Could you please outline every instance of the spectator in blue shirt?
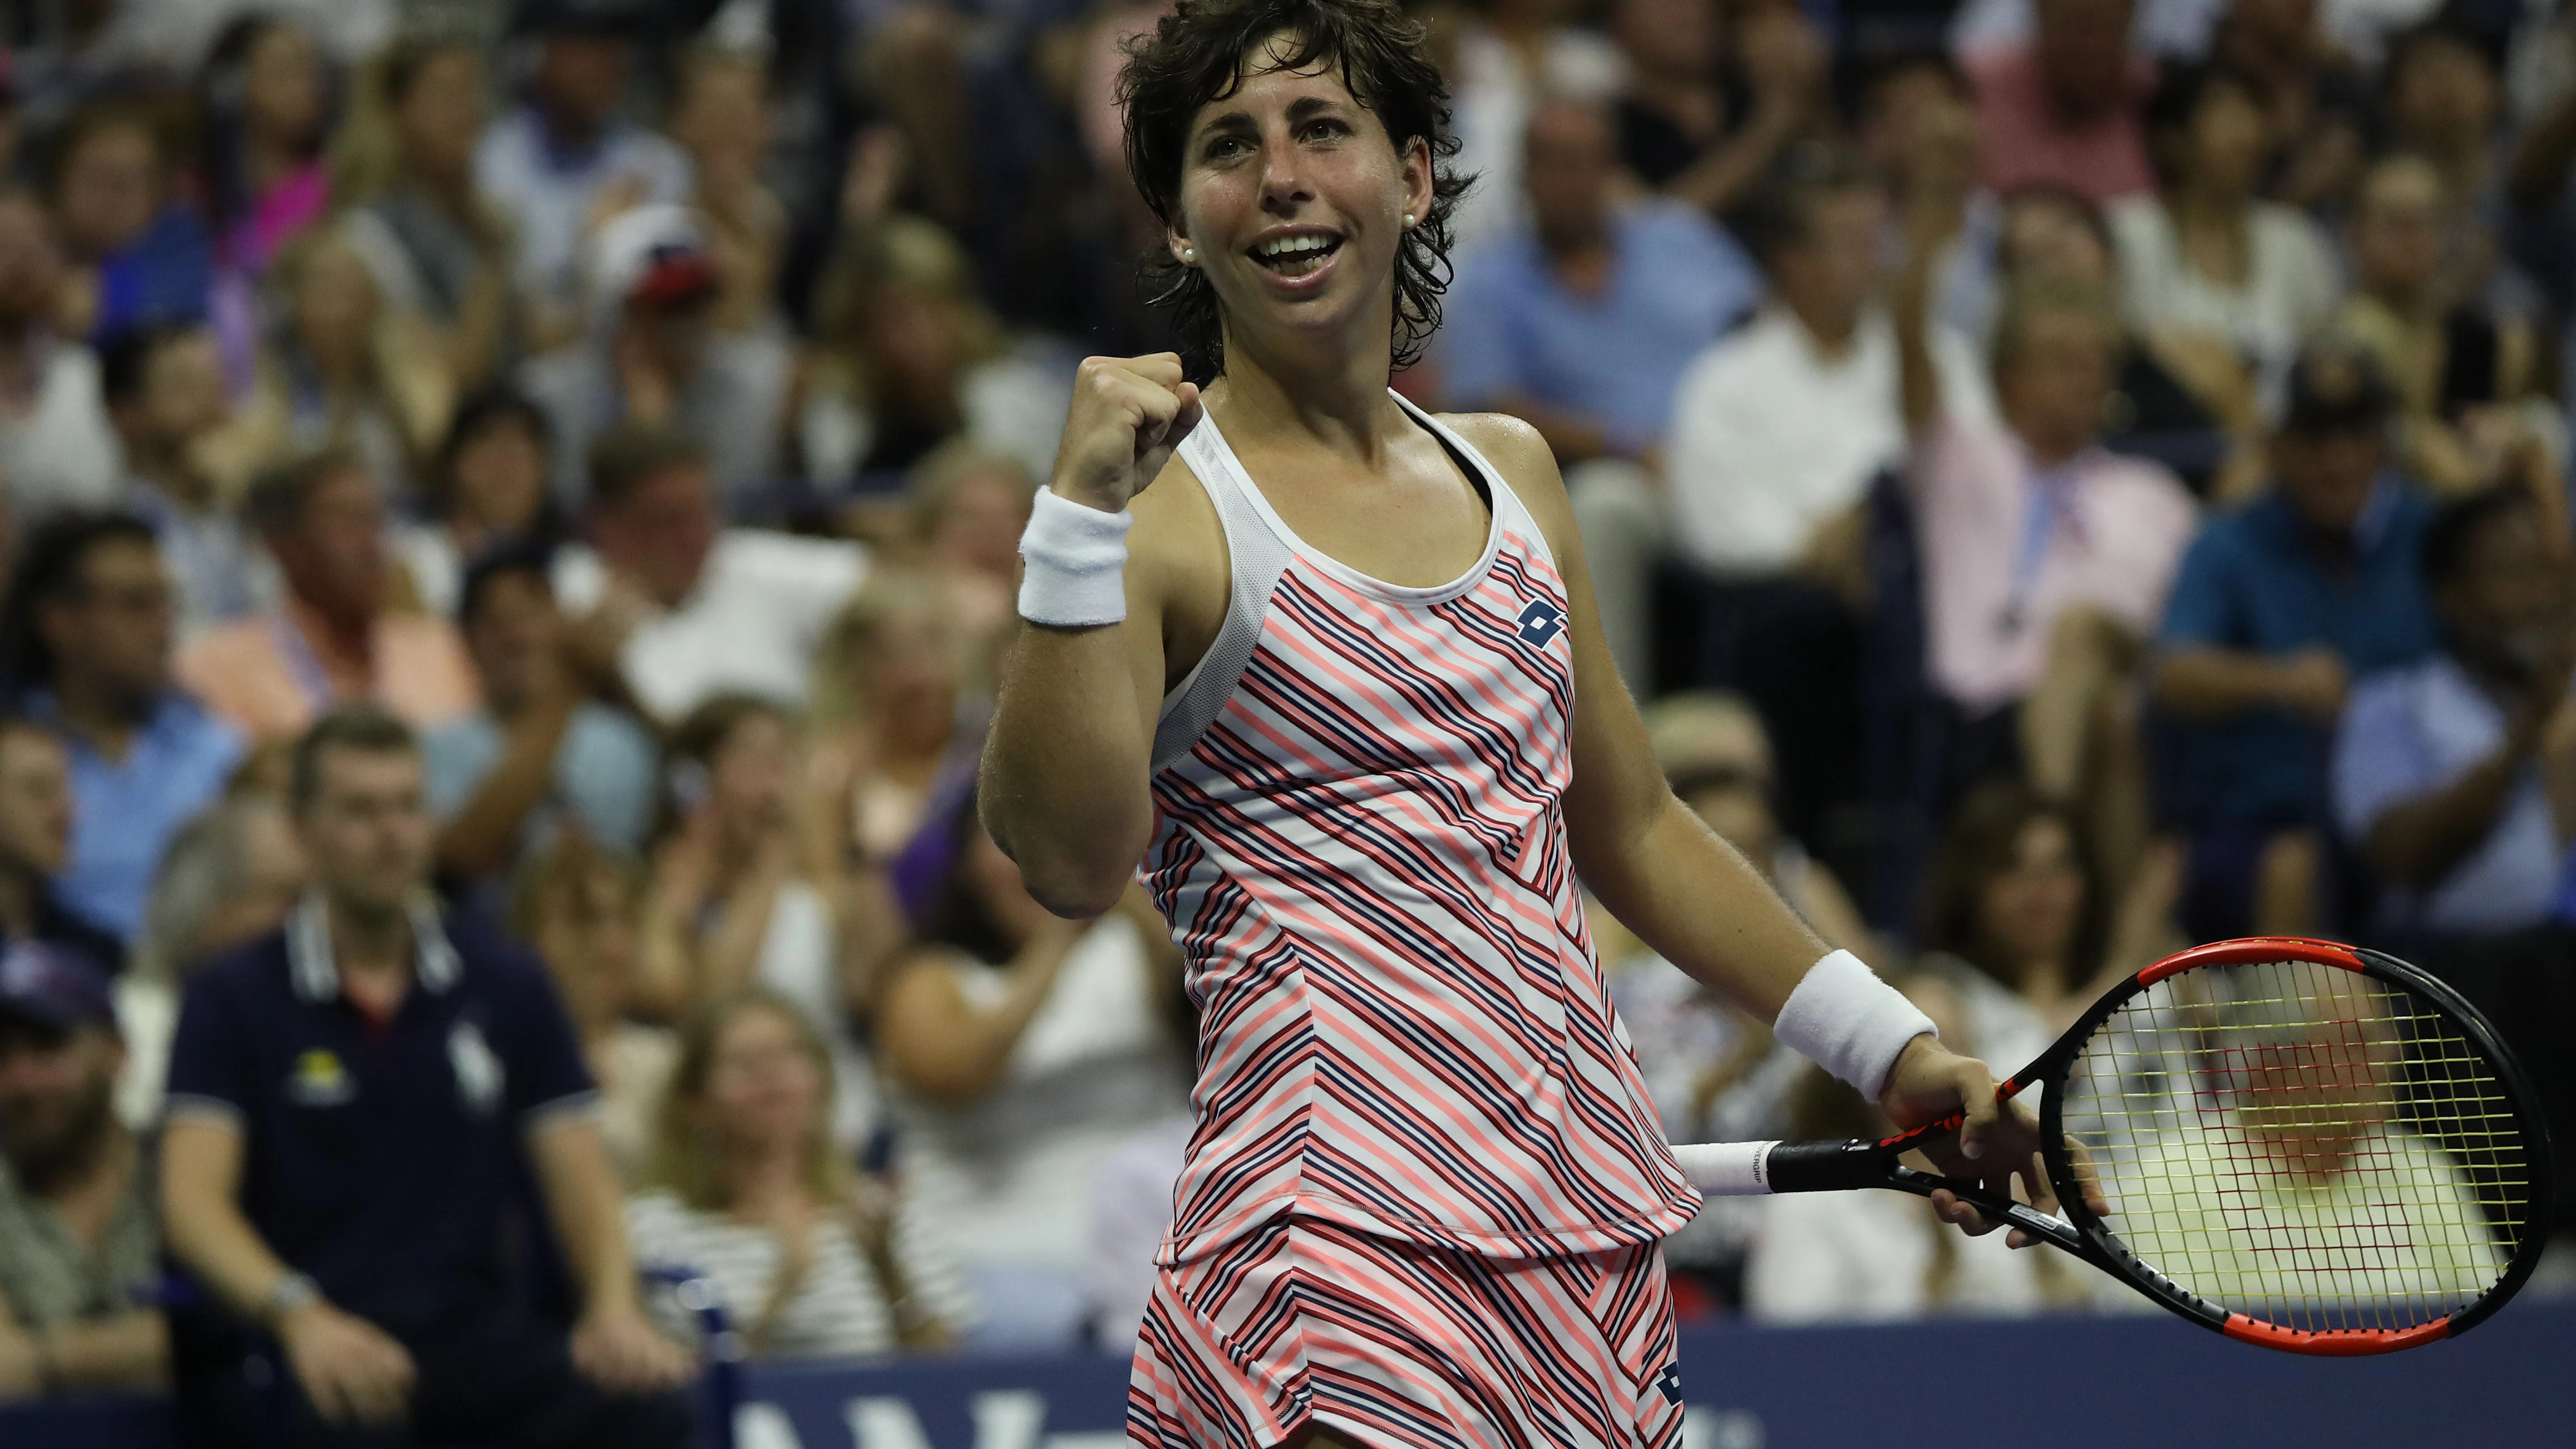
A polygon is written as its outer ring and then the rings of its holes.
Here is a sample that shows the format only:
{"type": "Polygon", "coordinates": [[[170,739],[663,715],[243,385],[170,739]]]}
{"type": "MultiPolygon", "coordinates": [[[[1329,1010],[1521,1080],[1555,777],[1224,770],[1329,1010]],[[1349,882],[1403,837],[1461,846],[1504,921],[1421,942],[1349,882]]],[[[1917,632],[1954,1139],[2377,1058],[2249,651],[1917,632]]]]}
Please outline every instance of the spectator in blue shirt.
{"type": "Polygon", "coordinates": [[[53,729],[67,753],[75,812],[69,859],[55,883],[65,904],[128,943],[138,934],[155,871],[172,836],[219,795],[246,753],[241,733],[196,704],[170,677],[176,606],[160,547],[150,526],[128,514],[65,514],[38,530],[29,541],[0,637],[0,666],[21,690],[24,711],[53,729]]]}
{"type": "Polygon", "coordinates": [[[1614,207],[1609,193],[1618,160],[1612,123],[1600,106],[1559,98],[1542,104],[1527,126],[1524,173],[1532,223],[1463,258],[1447,309],[1440,358],[1445,394],[1459,409],[1506,411],[1534,424],[1568,466],[1602,456],[1645,459],[1662,443],[1680,376],[1693,358],[1759,299],[1761,276],[1733,238],[1694,206],[1661,199],[1614,207]]]}
{"type": "Polygon", "coordinates": [[[485,708],[429,732],[422,745],[430,809],[442,821],[437,853],[441,872],[454,882],[474,881],[505,872],[524,850],[569,821],[591,842],[628,856],[641,852],[655,805],[657,753],[653,740],[632,715],[588,696],[593,681],[616,682],[614,659],[583,660],[552,590],[549,551],[540,545],[516,545],[487,556],[467,570],[457,618],[480,685],[485,708]]]}
{"type": "Polygon", "coordinates": [[[542,967],[519,949],[440,913],[427,889],[433,833],[410,729],[372,705],[329,713],[298,741],[289,786],[294,817],[317,883],[284,927],[202,967],[188,982],[173,1047],[160,1162],[169,1253],[225,1309],[277,1336],[290,1382],[254,1387],[213,1325],[195,1324],[175,1350],[190,1423],[240,1431],[273,1408],[293,1449],[463,1442],[551,1449],[674,1449],[692,1438],[687,1403],[672,1390],[688,1372],[687,1356],[644,1317],[623,1227],[621,1193],[595,1118],[597,1099],[573,1031],[542,967]],[[533,1306],[505,1247],[531,1181],[578,1286],[581,1311],[568,1332],[533,1306]]]}
{"type": "Polygon", "coordinates": [[[1632,687],[1643,688],[1648,642],[1645,604],[1649,570],[1668,530],[1647,479],[1657,466],[1680,377],[1693,359],[1759,300],[1762,279],[1740,246],[1699,208],[1665,197],[1614,207],[1609,189],[1619,158],[1613,119],[1599,105],[1559,98],[1540,105],[1526,130],[1524,179],[1532,222],[1462,259],[1437,360],[1444,394],[1454,409],[1509,412],[1538,428],[1566,470],[1615,658],[1632,687]]]}
{"type": "Polygon", "coordinates": [[[2151,684],[2164,718],[2157,773],[2160,813],[2190,840],[2190,865],[2183,906],[2186,927],[2202,940],[2245,933],[2301,934],[2324,925],[2326,786],[2332,732],[2355,676],[2414,663],[2434,647],[2434,625],[2418,567],[2430,503],[2386,468],[2393,396],[2365,356],[2341,346],[2319,345],[2301,357],[2290,374],[2286,415],[2269,451],[2273,485],[2241,510],[2213,519],[2188,550],[2170,595],[2151,684]]]}
{"type": "Polygon", "coordinates": [[[2519,485],[2506,485],[2457,499],[2436,516],[2423,539],[2423,573],[2441,629],[2442,649],[2416,665],[2372,676],[2357,685],[2337,740],[2334,787],[2337,824],[2383,884],[2380,919],[2388,929],[2448,935],[2504,932],[2536,924],[2547,916],[2573,821],[2553,813],[2552,802],[2576,812],[2576,713],[2566,706],[2576,633],[2571,627],[2567,568],[2550,545],[2536,498],[2519,485]]]}
{"type": "Polygon", "coordinates": [[[137,107],[108,101],[74,113],[55,136],[46,190],[77,268],[76,331],[102,339],[141,325],[193,321],[206,317],[213,278],[212,241],[201,219],[174,200],[170,160],[152,115],[137,107]]]}

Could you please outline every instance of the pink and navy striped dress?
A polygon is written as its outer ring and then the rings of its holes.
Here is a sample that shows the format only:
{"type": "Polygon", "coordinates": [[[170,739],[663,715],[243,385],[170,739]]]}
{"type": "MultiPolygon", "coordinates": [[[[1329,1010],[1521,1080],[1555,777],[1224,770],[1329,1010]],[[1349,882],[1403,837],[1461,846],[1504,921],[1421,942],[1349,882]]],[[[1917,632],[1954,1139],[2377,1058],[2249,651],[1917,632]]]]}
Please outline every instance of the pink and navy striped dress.
{"type": "Polygon", "coordinates": [[[1562,801],[1572,773],[1574,683],[1566,588],[1539,528],[1509,486],[1463,438],[1404,404],[1459,460],[1492,505],[1487,547],[1463,577],[1436,588],[1397,587],[1362,575],[1303,544],[1281,521],[1208,419],[1180,451],[1218,508],[1231,554],[1232,596],[1218,639],[1164,703],[1151,780],[1160,820],[1142,875],[1182,946],[1202,1018],[1196,1128],[1160,1261],[1169,1267],[1216,1251],[1284,1215],[1407,1244],[1504,1259],[1587,1254],[1649,1245],[1691,1219],[1698,1199],[1673,1162],[1601,977],[1569,856],[1562,801]]]}
{"type": "Polygon", "coordinates": [[[1462,578],[1439,588],[1401,588],[1358,574],[1300,543],[1207,420],[1181,452],[1219,511],[1231,557],[1232,597],[1217,641],[1164,706],[1152,763],[1159,828],[1143,874],[1184,949],[1202,1021],[1197,1123],[1131,1377],[1129,1437],[1149,1449],[1268,1449],[1320,1424],[1357,1443],[1433,1449],[1675,1449],[1683,1426],[1669,1293],[1656,1240],[1690,1219],[1697,1197],[1674,1165],[1600,977],[1569,860],[1561,802],[1572,773],[1573,674],[1565,586],[1532,516],[1472,446],[1406,404],[1472,476],[1493,509],[1486,550],[1462,578]]]}

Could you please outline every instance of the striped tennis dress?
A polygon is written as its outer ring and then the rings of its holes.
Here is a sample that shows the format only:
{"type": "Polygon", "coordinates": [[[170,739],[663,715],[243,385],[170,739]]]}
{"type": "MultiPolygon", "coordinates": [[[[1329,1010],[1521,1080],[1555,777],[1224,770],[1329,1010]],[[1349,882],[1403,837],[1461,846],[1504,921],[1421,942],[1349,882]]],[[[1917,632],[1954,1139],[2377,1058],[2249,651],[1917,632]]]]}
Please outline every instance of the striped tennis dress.
{"type": "Polygon", "coordinates": [[[1562,802],[1572,771],[1573,670],[1566,587],[1536,522],[1487,461],[1437,420],[1403,404],[1456,457],[1492,508],[1487,548],[1463,577],[1437,588],[1398,587],[1360,574],[1301,543],[1206,419],[1180,451],[1218,509],[1231,555],[1231,598],[1217,641],[1162,707],[1151,776],[1159,823],[1142,875],[1182,945],[1201,1018],[1194,1133],[1131,1383],[1130,1437],[1161,1449],[1275,1445],[1312,1423],[1369,1446],[1663,1446],[1678,1442],[1681,1412],[1659,1238],[1690,1220],[1698,1200],[1671,1159],[1595,959],[1569,855],[1562,802]]]}

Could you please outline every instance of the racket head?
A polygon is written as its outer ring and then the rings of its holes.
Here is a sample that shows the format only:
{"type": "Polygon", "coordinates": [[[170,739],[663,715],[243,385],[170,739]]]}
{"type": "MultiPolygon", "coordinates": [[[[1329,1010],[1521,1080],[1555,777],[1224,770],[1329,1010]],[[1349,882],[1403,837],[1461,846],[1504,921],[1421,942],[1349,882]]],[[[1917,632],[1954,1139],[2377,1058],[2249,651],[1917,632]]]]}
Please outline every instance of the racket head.
{"type": "Polygon", "coordinates": [[[2302,1354],[2348,1356],[2394,1351],[2466,1332],[2507,1302],[2532,1272],[2547,1238],[2551,1156],[2543,1118],[2525,1077],[2477,1009],[2443,983],[2384,953],[2299,938],[2251,938],[2195,947],[2149,967],[2098,1002],[2045,1060],[2041,1106],[2044,1163],[2066,1214],[2098,1263],[2162,1306],[2244,1342],[2302,1354]]]}

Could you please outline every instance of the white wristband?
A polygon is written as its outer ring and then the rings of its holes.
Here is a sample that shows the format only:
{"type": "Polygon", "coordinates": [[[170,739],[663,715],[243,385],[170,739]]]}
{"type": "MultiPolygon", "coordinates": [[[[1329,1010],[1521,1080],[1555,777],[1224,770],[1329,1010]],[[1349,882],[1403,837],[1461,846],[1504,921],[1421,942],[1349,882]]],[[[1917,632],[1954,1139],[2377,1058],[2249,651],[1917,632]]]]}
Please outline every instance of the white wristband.
{"type": "Polygon", "coordinates": [[[1916,1035],[1938,1033],[1932,1021],[1901,993],[1878,978],[1865,963],[1847,951],[1837,949],[1816,962],[1793,990],[1774,1024],[1775,1037],[1875,1102],[1900,1054],[1916,1035]]]}
{"type": "Polygon", "coordinates": [[[1109,513],[1070,500],[1043,488],[1035,496],[1032,513],[1018,548],[1025,565],[1018,600],[1018,614],[1036,624],[1075,627],[1118,623],[1127,616],[1122,573],[1127,558],[1126,537],[1134,519],[1130,510],[1109,513]]]}

